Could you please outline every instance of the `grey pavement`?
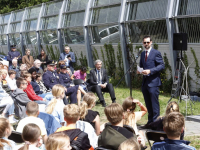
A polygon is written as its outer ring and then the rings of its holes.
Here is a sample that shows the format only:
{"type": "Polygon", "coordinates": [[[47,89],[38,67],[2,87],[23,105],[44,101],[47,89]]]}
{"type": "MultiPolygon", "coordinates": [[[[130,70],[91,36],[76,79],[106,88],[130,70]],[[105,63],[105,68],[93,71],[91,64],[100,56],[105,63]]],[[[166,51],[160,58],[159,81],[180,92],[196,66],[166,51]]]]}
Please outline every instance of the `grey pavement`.
{"type": "Polygon", "coordinates": [[[189,136],[200,135],[200,122],[192,121],[187,121],[186,119],[185,126],[185,136],[189,136]]]}

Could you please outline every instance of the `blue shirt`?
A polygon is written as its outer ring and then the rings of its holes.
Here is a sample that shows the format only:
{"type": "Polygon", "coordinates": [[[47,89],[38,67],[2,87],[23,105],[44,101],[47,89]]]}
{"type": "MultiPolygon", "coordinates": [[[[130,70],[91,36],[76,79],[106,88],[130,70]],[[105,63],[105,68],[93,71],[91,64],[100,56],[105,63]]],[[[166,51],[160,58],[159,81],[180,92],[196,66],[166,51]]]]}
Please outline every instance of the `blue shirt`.
{"type": "Polygon", "coordinates": [[[181,140],[174,140],[166,139],[162,142],[157,142],[153,144],[152,149],[153,150],[196,150],[194,147],[187,145],[191,142],[187,141],[181,140]]]}
{"type": "Polygon", "coordinates": [[[1,143],[5,146],[3,146],[3,150],[13,150],[14,149],[16,145],[15,142],[4,137],[1,139],[3,139],[9,142],[11,146],[10,146],[6,143],[1,143]]]}

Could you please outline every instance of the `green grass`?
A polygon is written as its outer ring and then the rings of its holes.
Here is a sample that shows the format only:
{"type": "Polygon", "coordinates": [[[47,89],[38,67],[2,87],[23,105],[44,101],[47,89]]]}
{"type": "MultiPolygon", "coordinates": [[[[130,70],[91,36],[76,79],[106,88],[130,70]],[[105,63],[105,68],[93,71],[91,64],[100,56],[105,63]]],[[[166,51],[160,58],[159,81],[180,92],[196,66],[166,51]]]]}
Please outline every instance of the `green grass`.
{"type": "MultiPolygon", "coordinates": [[[[116,101],[117,103],[122,104],[123,100],[127,97],[130,96],[130,92],[129,88],[117,88],[115,89],[116,101]]],[[[167,103],[170,98],[170,94],[161,94],[159,95],[160,109],[160,115],[163,116],[164,116],[167,103]]],[[[200,149],[200,136],[188,136],[190,137],[185,137],[185,139],[191,141],[191,146],[193,146],[197,148],[195,149],[200,149]]],[[[104,108],[99,104],[97,104],[93,110],[95,110],[99,112],[100,114],[101,124],[107,122],[106,116],[105,116],[104,112],[104,108]]],[[[144,99],[141,90],[135,89],[133,89],[132,94],[134,98],[139,100],[145,105],[144,99]]],[[[200,113],[200,102],[195,102],[195,104],[192,104],[192,107],[193,115],[199,115],[200,113]]],[[[180,111],[185,117],[186,114],[186,105],[185,101],[183,101],[179,103],[180,111]]],[[[148,114],[146,114],[137,124],[139,125],[146,124],[148,120],[147,118],[148,114]]],[[[107,93],[103,95],[108,106],[112,102],[109,94],[107,93]]],[[[188,107],[187,111],[187,115],[191,115],[191,109],[188,107]]],[[[174,101],[178,102],[178,99],[172,99],[172,101],[174,101]]],[[[138,106],[135,111],[139,111],[140,110],[138,106]]],[[[189,102],[188,101],[188,106],[191,106],[189,104],[189,102]]]]}

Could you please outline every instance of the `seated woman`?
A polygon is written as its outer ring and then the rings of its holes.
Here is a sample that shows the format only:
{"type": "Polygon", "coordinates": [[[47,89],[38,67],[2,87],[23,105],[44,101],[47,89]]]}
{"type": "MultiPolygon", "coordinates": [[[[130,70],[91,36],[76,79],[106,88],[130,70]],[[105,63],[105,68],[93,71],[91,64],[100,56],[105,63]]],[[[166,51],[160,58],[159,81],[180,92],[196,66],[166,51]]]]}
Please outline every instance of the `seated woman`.
{"type": "Polygon", "coordinates": [[[44,92],[42,93],[47,93],[51,91],[47,89],[44,84],[42,80],[42,74],[41,73],[37,73],[36,75],[36,79],[35,80],[39,86],[40,87],[40,91],[44,92]]]}
{"type": "MultiPolygon", "coordinates": [[[[75,79],[81,79],[85,82],[86,82],[86,78],[87,74],[86,76],[87,68],[85,67],[81,67],[81,69],[74,72],[74,75],[75,79]]],[[[87,90],[86,85],[87,84],[83,84],[81,85],[84,90],[86,91],[87,90]]]]}
{"type": "Polygon", "coordinates": [[[29,69],[28,71],[31,75],[32,80],[30,84],[32,85],[33,89],[37,95],[43,98],[44,98],[49,101],[53,98],[53,96],[51,92],[48,92],[44,93],[40,88],[40,87],[36,81],[36,69],[34,68],[29,69]]]}
{"type": "Polygon", "coordinates": [[[27,71],[27,65],[25,64],[21,64],[20,69],[17,73],[16,71],[16,79],[19,77],[23,76],[23,73],[21,73],[27,71]],[[22,74],[22,75],[21,76],[21,74],[22,74]]]}
{"type": "Polygon", "coordinates": [[[33,56],[30,55],[31,53],[29,49],[26,49],[25,53],[27,54],[23,56],[22,59],[22,63],[27,65],[28,70],[29,69],[33,67],[33,63],[34,61],[33,56]]]}
{"type": "Polygon", "coordinates": [[[46,109],[46,113],[53,115],[56,119],[61,125],[64,125],[65,121],[64,118],[63,109],[65,105],[64,106],[63,99],[65,95],[65,89],[62,85],[58,84],[55,84],[57,85],[54,85],[52,89],[52,93],[54,97],[51,101],[47,106],[46,109]]]}

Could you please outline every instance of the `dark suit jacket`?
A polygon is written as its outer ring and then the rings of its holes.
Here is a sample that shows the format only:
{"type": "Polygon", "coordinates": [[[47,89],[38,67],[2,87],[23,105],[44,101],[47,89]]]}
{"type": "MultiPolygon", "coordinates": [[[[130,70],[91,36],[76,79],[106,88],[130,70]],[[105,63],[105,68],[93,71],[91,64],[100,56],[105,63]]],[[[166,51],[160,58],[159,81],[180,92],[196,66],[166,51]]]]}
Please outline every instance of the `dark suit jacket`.
{"type": "MultiPolygon", "coordinates": [[[[93,68],[90,72],[90,85],[98,85],[97,80],[98,82],[97,78],[97,74],[96,67],[94,70],[93,68]]],[[[107,83],[109,83],[108,77],[107,73],[105,69],[101,68],[101,74],[102,84],[107,83]]]]}
{"type": "MultiPolygon", "coordinates": [[[[69,65],[72,72],[73,72],[74,68],[73,70],[73,63],[75,63],[76,62],[74,52],[69,52],[69,56],[70,55],[72,60],[69,62],[69,65]]],[[[65,58],[66,53],[64,52],[65,53],[61,53],[60,56],[59,61],[62,60],[66,59],[65,58]]]]}
{"type": "Polygon", "coordinates": [[[154,87],[159,86],[161,85],[160,72],[160,71],[164,69],[165,67],[161,54],[159,51],[152,48],[150,52],[146,62],[145,61],[145,51],[144,51],[141,53],[140,66],[141,67],[145,70],[150,69],[151,73],[149,75],[145,76],[143,76],[143,81],[142,85],[144,85],[144,81],[148,83],[146,84],[150,87],[154,87]]]}
{"type": "Polygon", "coordinates": [[[34,61],[33,56],[29,56],[29,59],[28,58],[27,54],[26,56],[25,54],[22,58],[22,63],[27,65],[27,67],[29,70],[32,66],[33,68],[33,65],[34,61]]]}
{"type": "Polygon", "coordinates": [[[21,55],[20,52],[16,51],[10,51],[9,50],[7,59],[9,62],[9,66],[13,65],[12,64],[12,60],[16,57],[20,57],[17,59],[19,60],[23,59],[19,56],[21,55]]]}

